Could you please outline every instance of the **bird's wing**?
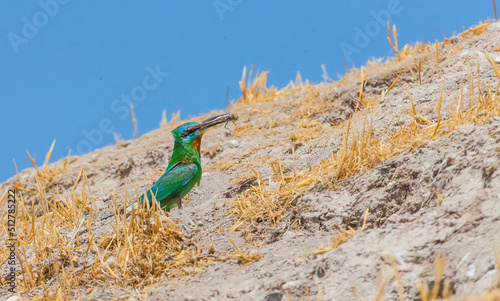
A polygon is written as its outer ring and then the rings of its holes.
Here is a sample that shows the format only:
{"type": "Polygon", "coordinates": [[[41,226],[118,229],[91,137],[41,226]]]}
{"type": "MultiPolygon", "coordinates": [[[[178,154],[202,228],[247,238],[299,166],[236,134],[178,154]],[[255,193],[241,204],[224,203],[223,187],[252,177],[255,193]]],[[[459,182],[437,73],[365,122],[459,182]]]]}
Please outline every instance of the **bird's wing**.
{"type": "MultiPolygon", "coordinates": [[[[153,193],[158,201],[159,202],[167,198],[171,198],[181,194],[183,189],[186,184],[194,178],[198,170],[198,166],[196,164],[192,163],[185,164],[184,162],[178,162],[167,171],[150,189],[153,193]]],[[[150,203],[152,200],[151,193],[148,189],[147,195],[150,203]]]]}

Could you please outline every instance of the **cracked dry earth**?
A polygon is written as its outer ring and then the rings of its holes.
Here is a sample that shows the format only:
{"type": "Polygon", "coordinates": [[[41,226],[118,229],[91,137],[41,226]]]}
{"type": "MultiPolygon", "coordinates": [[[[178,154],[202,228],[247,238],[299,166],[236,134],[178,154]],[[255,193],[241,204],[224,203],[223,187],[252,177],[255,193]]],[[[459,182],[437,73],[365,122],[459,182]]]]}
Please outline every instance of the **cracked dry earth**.
{"type": "MultiPolygon", "coordinates": [[[[232,134],[222,127],[206,132],[202,144],[202,162],[204,172],[201,184],[189,193],[182,210],[173,209],[169,216],[187,237],[197,237],[200,244],[212,244],[216,252],[235,252],[230,239],[244,252],[264,255],[260,260],[246,264],[236,259],[215,262],[193,275],[162,281],[146,287],[118,287],[112,284],[83,289],[81,295],[83,300],[144,300],[146,291],[147,300],[314,300],[374,300],[384,284],[383,299],[400,300],[400,289],[407,300],[420,300],[418,281],[434,281],[436,256],[447,258],[443,275],[455,297],[486,294],[497,282],[499,275],[495,262],[494,245],[500,241],[500,130],[500,117],[492,117],[483,125],[464,125],[434,140],[428,140],[379,164],[336,182],[333,189],[323,184],[314,185],[294,201],[285,215],[275,223],[256,224],[252,231],[229,231],[238,218],[230,215],[232,202],[253,185],[259,185],[251,167],[274,188],[272,163],[279,157],[285,174],[312,168],[340,149],[347,122],[351,117],[353,129],[361,129],[367,116],[373,120],[373,131],[391,133],[412,120],[407,89],[410,90],[418,114],[432,120],[437,120],[436,106],[441,86],[444,94],[441,112],[444,119],[456,106],[463,80],[463,95],[469,95],[467,80],[467,63],[471,66],[472,77],[477,81],[478,63],[483,90],[489,82],[494,91],[498,80],[483,51],[488,51],[496,62],[500,62],[500,23],[491,23],[486,31],[468,38],[457,36],[442,46],[438,73],[434,54],[423,52],[386,63],[370,63],[365,70],[364,96],[373,100],[399,76],[397,84],[375,105],[356,111],[360,83],[359,69],[340,82],[310,86],[267,102],[247,104],[239,103],[231,108],[241,116],[232,134]],[[339,227],[357,230],[355,234],[335,249],[324,252],[313,252],[331,245],[339,227]],[[317,133],[305,139],[294,139],[293,134],[304,130],[300,115],[319,125],[317,133]],[[309,113],[303,106],[306,98],[313,103],[328,103],[330,109],[309,113]],[[421,59],[423,84],[416,83],[409,70],[421,59]]],[[[73,185],[82,166],[86,173],[92,193],[97,196],[98,215],[95,222],[96,236],[111,233],[111,193],[122,198],[126,187],[133,196],[153,183],[166,167],[173,146],[172,125],[148,133],[135,140],[119,142],[83,156],[69,158],[66,172],[58,176],[48,188],[49,195],[58,189],[63,197],[73,185]]],[[[23,183],[29,188],[36,188],[35,169],[20,172],[23,183]]],[[[16,184],[16,176],[1,185],[2,192],[16,184]]],[[[24,295],[28,298],[42,293],[36,290],[24,295]]],[[[2,288],[0,295],[4,298],[10,295],[2,288]]],[[[61,160],[49,166],[62,166],[61,160]]]]}

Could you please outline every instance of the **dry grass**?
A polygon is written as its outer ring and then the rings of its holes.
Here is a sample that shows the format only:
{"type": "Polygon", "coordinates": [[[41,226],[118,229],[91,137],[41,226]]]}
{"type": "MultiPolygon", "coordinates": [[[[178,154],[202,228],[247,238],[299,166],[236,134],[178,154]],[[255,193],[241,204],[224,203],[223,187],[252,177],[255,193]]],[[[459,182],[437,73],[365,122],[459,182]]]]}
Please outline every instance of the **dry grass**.
{"type": "MultiPolygon", "coordinates": [[[[19,176],[15,187],[18,191],[17,226],[18,242],[16,254],[21,266],[17,279],[20,291],[28,296],[39,295],[47,300],[68,300],[80,298],[83,290],[89,290],[95,286],[114,286],[143,288],[168,279],[196,274],[208,265],[230,259],[246,264],[259,260],[263,255],[242,252],[231,239],[235,252],[218,253],[210,246],[202,247],[198,240],[185,236],[176,225],[161,212],[142,208],[132,210],[130,216],[119,211],[132,201],[126,193],[122,198],[112,195],[114,214],[109,231],[95,228],[97,196],[93,195],[83,168],[79,173],[72,188],[65,192],[47,193],[49,186],[66,171],[67,159],[62,166],[48,168],[48,162],[54,146],[54,140],[42,167],[37,167],[33,158],[28,153],[37,173],[35,190],[27,189],[19,176]]],[[[237,196],[230,206],[230,216],[236,219],[230,231],[242,231],[249,240],[256,230],[267,231],[289,213],[298,199],[316,185],[330,186],[333,190],[342,185],[342,181],[356,174],[371,169],[399,153],[416,149],[429,141],[448,135],[462,125],[483,124],[491,117],[500,116],[499,81],[494,89],[490,83],[482,84],[478,77],[476,93],[471,71],[468,65],[469,102],[466,106],[463,92],[456,102],[456,107],[445,115],[441,115],[441,104],[446,95],[435,95],[437,119],[419,115],[409,92],[411,122],[391,133],[373,127],[372,113],[388,92],[398,84],[399,76],[377,98],[369,99],[364,88],[366,74],[374,74],[370,69],[353,70],[335,85],[341,85],[354,77],[361,77],[357,111],[351,119],[340,124],[343,132],[342,142],[339,150],[313,168],[300,171],[284,167],[280,159],[270,162],[273,173],[269,179],[263,179],[253,163],[269,161],[269,157],[254,155],[261,149],[275,146],[278,142],[257,146],[244,152],[242,158],[252,157],[245,163],[253,173],[251,177],[247,174],[237,181],[254,180],[258,183],[237,196]]],[[[302,142],[320,138],[324,126],[314,118],[320,112],[333,109],[332,104],[321,101],[322,85],[312,86],[298,74],[296,80],[281,90],[267,86],[267,72],[257,73],[253,80],[251,69],[248,82],[245,66],[240,84],[242,97],[234,107],[264,103],[277,99],[287,99],[282,106],[295,108],[287,118],[277,122],[273,112],[262,110],[253,112],[262,120],[259,125],[245,124],[237,127],[233,133],[235,137],[260,134],[271,136],[279,132],[281,126],[293,127],[294,131],[287,138],[287,142],[302,142]]],[[[398,48],[396,27],[388,24],[389,42],[399,60],[411,59],[414,54],[435,54],[438,69],[440,44],[419,44],[398,48]]],[[[436,278],[431,289],[426,282],[419,283],[422,300],[437,298],[437,291],[447,291],[440,287],[444,268],[444,260],[438,259],[436,263],[436,278]]],[[[338,227],[338,233],[329,246],[312,252],[315,256],[333,250],[357,233],[355,229],[338,227]]],[[[466,39],[484,32],[490,23],[484,23],[461,34],[462,38],[466,39]]],[[[241,158],[229,158],[215,168],[226,170],[241,164],[241,158]]],[[[478,300],[492,300],[500,297],[500,278],[497,288],[478,300]]],[[[422,57],[418,57],[418,76],[410,69],[417,85],[422,83],[422,57]]],[[[500,71],[486,51],[486,57],[500,80],[500,71]]],[[[180,112],[176,112],[168,124],[172,126],[180,122],[180,112]]],[[[0,261],[7,259],[9,250],[5,246],[0,251],[0,261]]],[[[290,217],[289,228],[299,222],[290,217]]],[[[377,300],[381,298],[387,283],[380,290],[377,300]]],[[[165,112],[160,126],[167,125],[165,112]]],[[[323,67],[324,81],[330,81],[323,67]]],[[[500,260],[497,253],[496,261],[500,273],[500,260]]],[[[7,232],[4,227],[0,237],[4,238],[7,232]]],[[[0,281],[4,285],[6,281],[4,274],[0,281]]],[[[5,211],[0,219],[5,222],[5,211]]],[[[317,297],[321,300],[321,289],[317,297]]],[[[395,276],[400,284],[401,277],[395,276]]],[[[386,64],[394,64],[390,59],[386,64]]],[[[366,212],[363,229],[366,224],[366,212]]]]}
{"type": "Polygon", "coordinates": [[[496,289],[500,290],[500,253],[498,244],[498,240],[497,242],[496,240],[494,248],[495,257],[495,261],[497,269],[498,274],[498,278],[496,286],[496,289]]]}
{"type": "MultiPolygon", "coordinates": [[[[17,238],[16,255],[21,268],[17,278],[18,289],[21,294],[38,295],[44,300],[69,300],[80,299],[83,291],[89,291],[95,286],[145,287],[163,280],[197,274],[204,267],[216,261],[225,261],[234,257],[231,253],[218,254],[210,247],[203,248],[195,238],[186,238],[180,231],[176,224],[169,220],[162,211],[133,207],[131,214],[121,213],[119,202],[125,207],[131,200],[127,193],[120,201],[112,194],[114,221],[111,225],[112,232],[103,232],[95,228],[97,206],[95,202],[99,199],[92,194],[85,172],[81,170],[68,197],[61,197],[59,193],[47,195],[42,179],[37,175],[38,191],[21,193],[17,197],[17,238]],[[79,193],[77,188],[80,181],[79,193]]],[[[260,256],[252,256],[239,252],[241,257],[247,262],[260,259],[260,256]]],[[[5,260],[10,252],[5,245],[0,251],[0,259],[5,260]]],[[[1,284],[7,283],[6,275],[2,275],[1,284]]],[[[4,228],[1,234],[4,238],[8,230],[4,228]]],[[[51,175],[48,168],[45,173],[51,175]]]]}
{"type": "Polygon", "coordinates": [[[471,38],[471,37],[479,35],[487,30],[488,26],[492,23],[489,21],[485,21],[487,22],[478,25],[461,33],[460,36],[465,39],[471,38]]]}
{"type": "Polygon", "coordinates": [[[130,109],[131,119],[133,125],[134,131],[134,137],[137,138],[139,137],[138,129],[137,124],[137,119],[136,119],[134,110],[133,105],[131,102],[129,105],[130,109]]]}
{"type": "MultiPolygon", "coordinates": [[[[270,178],[267,184],[262,178],[261,175],[251,168],[257,178],[258,186],[253,186],[248,190],[237,196],[236,200],[231,203],[232,212],[230,216],[236,216],[239,218],[231,228],[231,231],[249,227],[248,223],[253,224],[259,223],[263,221],[270,221],[274,223],[282,217],[287,211],[288,206],[300,196],[298,189],[296,189],[297,183],[301,181],[301,174],[285,177],[281,172],[280,180],[273,189],[270,178]]],[[[280,171],[282,171],[281,163],[280,165],[280,171]]]]}
{"type": "Polygon", "coordinates": [[[227,158],[227,159],[214,164],[214,168],[215,168],[221,171],[226,171],[230,169],[235,167],[239,162],[240,161],[234,158],[227,158]]]}
{"type": "Polygon", "coordinates": [[[429,287],[429,283],[426,281],[419,281],[418,286],[420,294],[422,301],[435,300],[439,297],[441,299],[446,299],[451,298],[453,294],[450,285],[449,277],[443,280],[443,275],[445,270],[446,260],[445,258],[438,255],[435,261],[435,278],[432,285],[431,290],[429,287]]]}
{"type": "Polygon", "coordinates": [[[179,124],[181,120],[180,117],[180,109],[178,112],[172,113],[170,121],[168,124],[169,126],[173,127],[179,124]]]}
{"type": "MultiPolygon", "coordinates": [[[[247,106],[247,102],[254,103],[268,102],[276,98],[286,98],[287,100],[283,103],[277,104],[281,108],[270,111],[271,110],[252,109],[252,123],[238,124],[232,133],[232,137],[239,138],[251,137],[257,135],[266,137],[272,137],[281,133],[280,127],[292,128],[287,141],[280,140],[284,143],[305,142],[317,138],[321,135],[323,129],[323,125],[315,119],[315,115],[332,109],[333,103],[321,101],[320,96],[321,91],[325,90],[327,86],[319,87],[311,85],[305,84],[299,81],[278,91],[266,89],[264,80],[254,80],[254,84],[243,85],[245,90],[242,90],[242,94],[246,96],[239,99],[232,108],[237,111],[247,106]],[[277,116],[281,114],[281,109],[286,110],[292,107],[296,108],[290,114],[277,116]]],[[[255,155],[256,151],[273,146],[277,144],[277,140],[273,140],[265,144],[259,144],[244,151],[241,156],[235,157],[216,163],[214,167],[221,171],[237,168],[249,170],[252,162],[243,160],[251,156],[254,162],[265,162],[265,156],[255,155]]],[[[245,82],[244,76],[241,83],[245,82]]]]}
{"type": "Polygon", "coordinates": [[[391,31],[391,28],[389,20],[387,23],[388,32],[388,36],[387,38],[391,47],[394,51],[396,53],[397,57],[399,60],[406,56],[410,54],[411,49],[409,45],[405,45],[402,50],[398,50],[397,31],[396,27],[394,24],[391,31]]]}
{"type": "Polygon", "coordinates": [[[383,143],[381,139],[375,135],[371,120],[365,119],[361,131],[353,130],[351,134],[351,120],[348,122],[346,131],[344,134],[343,141],[339,151],[336,154],[332,153],[329,159],[321,162],[317,169],[317,181],[321,180],[325,183],[334,188],[337,180],[348,177],[363,170],[372,169],[375,165],[392,157],[396,153],[390,148],[391,144],[383,143]]]}
{"type": "MultiPolygon", "coordinates": [[[[79,280],[74,272],[76,259],[75,252],[79,252],[82,239],[79,234],[79,230],[86,227],[90,227],[90,223],[84,223],[84,214],[88,214],[91,222],[94,209],[91,204],[84,187],[80,196],[73,190],[71,197],[65,200],[59,199],[58,195],[47,196],[39,176],[37,176],[38,190],[38,195],[28,193],[24,194],[20,193],[17,198],[18,204],[16,221],[17,225],[18,244],[16,249],[21,268],[20,275],[17,279],[21,292],[27,292],[41,286],[47,291],[47,282],[55,276],[60,280],[61,292],[67,300],[66,288],[73,285],[78,286],[79,280]]],[[[4,256],[8,250],[4,247],[0,253],[4,256]]],[[[84,174],[84,186],[86,185],[84,174]]]]}
{"type": "Polygon", "coordinates": [[[166,110],[163,110],[162,112],[162,116],[160,122],[160,128],[166,128],[168,125],[166,114],[166,110]]]}
{"type": "Polygon", "coordinates": [[[456,110],[447,118],[442,120],[441,111],[441,105],[443,97],[442,89],[438,98],[436,109],[438,117],[436,121],[432,121],[427,118],[418,115],[412,101],[410,114],[413,118],[412,122],[389,135],[381,132],[377,135],[369,115],[364,119],[361,130],[351,130],[351,120],[348,121],[340,149],[336,154],[332,153],[329,159],[322,162],[314,169],[297,172],[290,176],[279,175],[281,179],[273,189],[271,183],[266,184],[258,172],[253,169],[258,181],[258,185],[252,187],[237,198],[231,205],[233,209],[232,216],[236,216],[237,220],[232,228],[233,231],[240,228],[245,223],[252,225],[264,221],[275,223],[286,213],[287,209],[299,196],[303,194],[315,183],[321,182],[333,188],[337,187],[337,181],[374,167],[399,153],[421,147],[429,141],[448,135],[462,125],[473,124],[484,124],[489,117],[500,116],[500,103],[497,92],[493,93],[488,85],[486,94],[480,97],[481,101],[465,110],[462,109],[462,97],[458,100],[456,110]]]}
{"type": "MultiPolygon", "coordinates": [[[[370,169],[402,152],[414,150],[424,145],[429,141],[448,135],[463,125],[474,124],[483,124],[491,117],[500,116],[500,101],[498,97],[499,81],[493,92],[489,81],[486,85],[486,93],[482,93],[480,73],[478,69],[477,99],[475,104],[471,93],[469,97],[469,106],[464,109],[464,99],[463,92],[456,102],[456,108],[444,118],[441,113],[444,86],[438,95],[436,104],[437,120],[419,115],[411,97],[410,91],[408,91],[411,108],[410,115],[413,121],[390,134],[374,128],[370,112],[364,110],[354,114],[363,116],[361,125],[351,130],[351,118],[347,123],[339,151],[331,154],[330,158],[319,163],[315,168],[301,171],[285,176],[281,170],[278,182],[264,181],[258,172],[252,169],[257,179],[258,185],[252,187],[240,195],[231,203],[232,215],[237,219],[231,230],[246,229],[256,229],[259,223],[269,221],[274,224],[285,215],[294,201],[319,182],[334,188],[341,184],[340,180],[370,169]]],[[[303,141],[315,139],[321,130],[313,120],[314,113],[325,108],[314,103],[314,91],[303,99],[303,106],[296,109],[294,114],[302,120],[298,125],[305,130],[292,133],[291,138],[295,141],[303,141]]],[[[391,31],[389,25],[389,33],[395,40],[390,42],[400,58],[411,55],[412,51],[420,51],[418,47],[411,48],[405,47],[406,51],[397,51],[397,35],[395,30],[391,31]]],[[[484,23],[463,33],[464,38],[484,32],[490,23],[484,23]]],[[[372,107],[364,98],[363,84],[365,75],[362,68],[360,72],[361,82],[359,97],[359,103],[365,103],[365,107],[372,107]]],[[[486,55],[500,80],[500,71],[487,52],[486,55]]],[[[262,96],[261,92],[248,92],[250,99],[256,99],[262,96]]],[[[473,83],[469,68],[469,92],[473,93],[473,83]]],[[[439,66],[438,43],[435,43],[436,58],[439,66]]],[[[395,79],[387,91],[397,84],[398,78],[395,79]]],[[[419,75],[421,71],[421,64],[419,60],[419,75]]],[[[428,46],[426,51],[431,51],[432,47],[428,46]]],[[[273,96],[281,92],[277,91],[273,96]]]]}
{"type": "Polygon", "coordinates": [[[496,289],[495,289],[481,296],[470,296],[455,298],[449,300],[458,301],[499,301],[500,299],[500,290],[496,289]]]}
{"type": "Polygon", "coordinates": [[[260,102],[264,102],[272,100],[276,97],[277,90],[273,87],[269,88],[266,87],[267,80],[267,76],[268,72],[261,72],[257,71],[254,79],[252,81],[253,66],[252,66],[249,73],[249,79],[247,83],[245,83],[247,69],[248,68],[244,67],[241,81],[239,82],[242,93],[242,97],[239,102],[247,104],[260,102]]]}
{"type": "MultiPolygon", "coordinates": [[[[442,300],[446,299],[452,301],[493,301],[500,300],[500,273],[498,279],[498,284],[491,288],[489,292],[481,296],[468,296],[458,297],[454,296],[449,277],[444,277],[446,264],[446,258],[439,255],[437,255],[435,261],[435,271],[434,278],[431,282],[419,279],[417,285],[421,301],[442,300]]],[[[399,300],[404,301],[406,298],[403,281],[399,271],[397,259],[393,257],[390,263],[393,271],[394,271],[394,279],[396,282],[399,300]]],[[[383,294],[385,289],[390,282],[388,279],[382,283],[382,285],[377,295],[376,300],[383,300],[383,294]]],[[[495,259],[499,273],[500,271],[500,256],[498,252],[498,246],[495,244],[495,259]]]]}
{"type": "MultiPolygon", "coordinates": [[[[48,164],[55,145],[56,140],[54,140],[50,148],[45,157],[44,163],[41,168],[37,166],[35,160],[27,150],[27,154],[35,169],[40,183],[44,188],[51,184],[57,177],[66,172],[68,158],[65,158],[62,166],[49,168],[48,164]]],[[[27,190],[23,184],[19,173],[17,173],[18,179],[18,183],[16,183],[15,190],[30,192],[37,192],[31,189],[31,191],[27,190]]],[[[17,171],[17,165],[16,167],[16,173],[17,171]]]]}
{"type": "Polygon", "coordinates": [[[308,121],[301,121],[298,126],[299,128],[296,132],[292,132],[290,135],[291,140],[294,142],[300,142],[307,141],[318,138],[322,129],[323,129],[322,123],[316,120],[310,122],[308,121]]]}
{"type": "Polygon", "coordinates": [[[258,261],[263,258],[264,254],[254,253],[256,254],[245,253],[240,250],[232,239],[229,239],[232,245],[233,245],[236,252],[232,254],[232,258],[237,260],[240,263],[244,265],[252,263],[258,261]]]}
{"type": "Polygon", "coordinates": [[[311,254],[315,256],[329,252],[337,248],[342,244],[346,242],[348,239],[352,237],[358,233],[357,231],[351,228],[345,229],[339,225],[336,226],[337,233],[335,237],[333,238],[331,243],[329,246],[325,247],[312,251],[305,255],[311,254]]]}
{"type": "Polygon", "coordinates": [[[108,271],[105,276],[105,280],[111,275],[117,285],[122,286],[143,287],[165,279],[170,279],[182,276],[192,275],[200,271],[202,267],[215,261],[217,257],[209,249],[203,251],[200,245],[192,239],[187,239],[180,231],[176,224],[167,218],[163,211],[140,209],[133,209],[128,220],[125,214],[120,214],[117,206],[115,206],[114,215],[115,222],[112,226],[114,233],[105,235],[99,239],[100,249],[105,250],[100,253],[99,262],[105,266],[108,271]],[[109,262],[113,263],[113,267],[109,267],[109,262]]]}
{"type": "Polygon", "coordinates": [[[242,126],[237,125],[233,133],[233,135],[236,139],[237,138],[245,136],[251,136],[255,135],[261,131],[262,130],[256,127],[252,124],[247,124],[242,126]]]}
{"type": "Polygon", "coordinates": [[[496,22],[497,21],[498,21],[496,9],[496,5],[495,0],[492,0],[493,4],[493,9],[496,22]]]}
{"type": "Polygon", "coordinates": [[[396,27],[397,26],[393,25],[393,29],[391,30],[390,22],[388,20],[387,24],[388,32],[388,36],[387,38],[389,42],[391,47],[394,51],[399,59],[401,59],[401,55],[398,50],[397,33],[396,27]]]}

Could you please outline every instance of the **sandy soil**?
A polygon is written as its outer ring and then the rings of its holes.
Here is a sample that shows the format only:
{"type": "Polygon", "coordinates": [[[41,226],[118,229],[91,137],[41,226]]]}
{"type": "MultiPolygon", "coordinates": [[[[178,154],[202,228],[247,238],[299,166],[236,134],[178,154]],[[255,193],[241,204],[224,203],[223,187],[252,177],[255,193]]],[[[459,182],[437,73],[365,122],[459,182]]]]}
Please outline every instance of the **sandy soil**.
{"type": "MultiPolygon", "coordinates": [[[[483,51],[488,50],[496,62],[500,62],[500,23],[492,23],[484,33],[467,38],[458,36],[441,45],[438,73],[434,54],[429,54],[430,50],[388,63],[373,63],[365,68],[364,96],[373,100],[399,76],[397,84],[373,107],[356,110],[361,81],[358,70],[354,70],[342,82],[326,83],[305,87],[302,92],[281,96],[267,102],[234,105],[232,109],[241,116],[232,134],[222,127],[207,132],[203,138],[202,149],[203,178],[200,185],[190,192],[182,210],[173,209],[169,216],[187,237],[196,237],[201,245],[212,244],[215,251],[224,254],[235,251],[230,239],[245,252],[264,255],[260,260],[247,264],[231,258],[199,268],[194,275],[159,281],[147,287],[119,287],[111,283],[94,287],[81,287],[80,293],[83,300],[145,300],[182,300],[301,300],[321,298],[325,300],[375,300],[384,283],[383,299],[400,300],[400,284],[406,300],[420,300],[418,281],[434,282],[436,256],[446,257],[444,275],[454,296],[486,294],[497,283],[499,275],[495,262],[494,246],[500,239],[500,178],[497,169],[500,165],[500,117],[492,118],[484,125],[464,125],[437,139],[425,141],[410,151],[404,151],[372,168],[335,182],[333,190],[324,179],[299,196],[276,223],[265,221],[240,231],[229,231],[237,219],[231,213],[231,203],[258,181],[249,167],[253,167],[272,188],[277,185],[272,166],[279,156],[286,176],[316,166],[340,149],[347,122],[351,116],[353,129],[361,129],[367,116],[373,119],[373,130],[390,134],[412,120],[407,89],[409,89],[418,114],[433,120],[437,119],[436,104],[442,86],[443,92],[442,117],[449,116],[460,96],[460,82],[464,81],[463,94],[468,96],[467,63],[470,63],[476,91],[478,63],[483,91],[489,81],[493,92],[498,80],[483,51]],[[339,226],[345,229],[351,228],[358,232],[336,248],[324,253],[313,251],[330,246],[338,233],[339,226]],[[316,134],[306,139],[295,139],[292,133],[313,132],[301,124],[302,115],[318,123],[316,134]],[[327,103],[330,109],[307,112],[304,98],[316,104],[327,103]],[[417,83],[409,70],[418,64],[422,60],[422,85],[417,83]],[[363,220],[367,207],[369,211],[363,231],[363,220]]],[[[55,178],[47,187],[47,196],[59,191],[61,198],[68,197],[81,168],[86,172],[92,194],[97,197],[97,216],[94,226],[96,236],[112,232],[111,194],[123,199],[125,186],[134,197],[137,190],[146,189],[162,174],[168,162],[173,147],[172,126],[150,132],[133,141],[123,141],[80,157],[69,157],[65,172],[55,178]]],[[[33,168],[20,172],[22,181],[27,189],[36,189],[36,172],[33,168]]],[[[44,289],[40,287],[24,294],[24,299],[44,294],[44,289]]],[[[0,185],[1,192],[14,186],[18,179],[14,177],[0,185]]],[[[10,296],[5,287],[0,292],[0,299],[10,296]]],[[[56,289],[58,281],[55,277],[47,286],[56,289]]],[[[88,261],[95,260],[96,253],[92,251],[88,261]]],[[[48,166],[59,167],[64,163],[60,161],[48,166]]]]}

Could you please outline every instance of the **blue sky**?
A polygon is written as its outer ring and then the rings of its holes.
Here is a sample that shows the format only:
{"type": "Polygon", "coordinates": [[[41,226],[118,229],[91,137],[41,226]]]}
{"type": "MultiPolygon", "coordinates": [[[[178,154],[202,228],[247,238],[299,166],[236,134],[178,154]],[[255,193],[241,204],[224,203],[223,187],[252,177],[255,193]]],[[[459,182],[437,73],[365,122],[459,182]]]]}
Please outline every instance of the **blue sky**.
{"type": "Polygon", "coordinates": [[[301,71],[302,78],[317,82],[322,81],[321,63],[326,66],[329,76],[334,79],[345,71],[343,59],[350,65],[361,66],[371,57],[384,57],[393,54],[387,40],[386,19],[397,25],[399,45],[410,42],[441,40],[493,16],[492,1],[429,1],[425,0],[341,1],[268,1],[258,0],[158,1],[97,1],[57,0],[23,1],[5,0],[0,3],[0,98],[2,117],[0,121],[0,182],[15,174],[13,158],[20,170],[32,166],[25,151],[30,151],[40,166],[53,140],[57,139],[51,162],[66,156],[70,148],[74,155],[114,143],[112,131],[119,133],[123,139],[132,139],[133,128],[127,108],[129,102],[133,101],[140,135],[158,128],[162,110],[167,109],[167,117],[180,109],[182,119],[223,108],[226,90],[230,86],[230,99],[236,99],[241,95],[238,84],[244,65],[269,71],[268,83],[282,88],[301,71]]]}

